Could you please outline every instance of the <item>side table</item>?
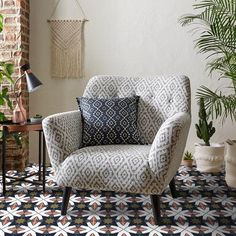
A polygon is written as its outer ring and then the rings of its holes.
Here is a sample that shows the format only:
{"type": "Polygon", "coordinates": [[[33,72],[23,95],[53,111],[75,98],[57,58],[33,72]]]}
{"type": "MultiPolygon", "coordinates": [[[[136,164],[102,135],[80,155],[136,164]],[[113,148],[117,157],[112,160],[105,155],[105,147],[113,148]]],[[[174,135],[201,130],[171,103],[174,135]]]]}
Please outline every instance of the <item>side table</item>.
{"type": "Polygon", "coordinates": [[[5,121],[0,123],[3,134],[2,139],[2,180],[3,192],[2,190],[3,196],[5,196],[6,190],[6,185],[9,185],[13,183],[13,182],[17,182],[22,181],[39,185],[43,185],[43,192],[45,192],[45,184],[46,166],[45,168],[46,162],[46,149],[45,140],[42,127],[42,122],[32,123],[33,122],[28,122],[24,124],[16,124],[11,122],[13,121],[5,121]],[[5,164],[6,158],[6,140],[7,136],[11,133],[18,132],[28,132],[31,131],[37,131],[39,134],[39,147],[38,160],[39,168],[38,172],[28,175],[26,175],[22,177],[18,177],[8,176],[6,173],[6,168],[5,164]],[[38,175],[38,181],[34,181],[28,180],[26,179],[34,175],[38,175]],[[7,178],[12,180],[8,182],[6,182],[6,181],[7,178]],[[42,138],[43,140],[43,146],[42,143],[42,138]],[[42,173],[42,178],[41,175],[41,171],[42,173]]]}

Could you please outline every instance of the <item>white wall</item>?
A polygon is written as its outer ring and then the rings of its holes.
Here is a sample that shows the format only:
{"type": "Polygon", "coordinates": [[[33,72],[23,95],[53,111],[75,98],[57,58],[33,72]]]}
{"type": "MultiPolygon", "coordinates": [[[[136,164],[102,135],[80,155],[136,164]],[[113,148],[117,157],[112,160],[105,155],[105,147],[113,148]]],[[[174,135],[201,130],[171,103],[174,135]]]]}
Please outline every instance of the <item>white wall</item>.
{"type": "MultiPolygon", "coordinates": [[[[194,125],[197,121],[197,113],[198,109],[194,96],[197,88],[203,84],[213,88],[218,81],[213,78],[209,79],[208,74],[205,70],[205,65],[204,56],[197,54],[193,44],[193,38],[188,28],[182,28],[178,22],[178,18],[183,14],[192,12],[192,4],[196,1],[192,0],[184,0],[180,1],[172,0],[159,1],[155,0],[79,0],[89,20],[85,27],[85,78],[78,80],[53,80],[50,76],[50,34],[47,21],[51,14],[56,2],[55,0],[31,0],[31,29],[30,60],[33,71],[45,85],[36,92],[30,95],[30,115],[41,113],[44,117],[53,113],[77,109],[76,97],[81,96],[89,78],[95,75],[100,74],[127,75],[132,76],[139,75],[146,76],[164,74],[185,74],[191,79],[192,95],[192,110],[193,120],[187,145],[187,149],[193,151],[194,142],[198,141],[195,134],[194,125]]],[[[77,18],[82,15],[76,7],[74,0],[63,0],[60,4],[56,12],[56,17],[61,19],[66,18],[77,18]]],[[[221,124],[215,124],[218,132],[212,140],[219,141],[223,141],[228,138],[236,137],[236,126],[229,121],[222,128],[221,124]]],[[[31,134],[30,145],[30,150],[31,160],[35,160],[37,156],[37,141],[36,136],[31,134]]]]}

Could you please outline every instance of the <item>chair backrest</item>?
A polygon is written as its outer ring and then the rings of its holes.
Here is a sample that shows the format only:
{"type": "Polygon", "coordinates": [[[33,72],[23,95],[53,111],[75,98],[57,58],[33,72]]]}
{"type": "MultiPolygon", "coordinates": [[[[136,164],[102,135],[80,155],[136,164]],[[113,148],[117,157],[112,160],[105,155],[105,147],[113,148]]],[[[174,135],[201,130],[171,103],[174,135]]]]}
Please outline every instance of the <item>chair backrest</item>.
{"type": "Polygon", "coordinates": [[[111,76],[95,76],[89,80],[84,93],[84,97],[96,98],[127,97],[136,95],[140,96],[139,105],[138,127],[141,135],[142,141],[148,144],[152,143],[158,130],[164,121],[168,118],[179,112],[186,112],[190,113],[191,108],[190,106],[191,102],[190,85],[189,79],[185,76],[166,76],[144,77],[133,77],[111,76]]]}

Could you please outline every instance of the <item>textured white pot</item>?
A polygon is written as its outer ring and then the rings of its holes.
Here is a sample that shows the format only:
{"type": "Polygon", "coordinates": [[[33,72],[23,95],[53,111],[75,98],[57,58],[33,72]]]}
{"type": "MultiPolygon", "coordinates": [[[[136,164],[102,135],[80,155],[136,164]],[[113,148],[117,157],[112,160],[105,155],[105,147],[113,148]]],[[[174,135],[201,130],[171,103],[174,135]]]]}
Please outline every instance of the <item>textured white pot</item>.
{"type": "Polygon", "coordinates": [[[226,144],[226,148],[225,165],[226,170],[225,168],[226,175],[225,173],[225,178],[227,185],[231,187],[236,188],[236,143],[235,143],[231,145],[230,146],[227,142],[226,144]]]}
{"type": "Polygon", "coordinates": [[[211,146],[207,146],[199,144],[195,144],[195,151],[194,156],[196,161],[197,169],[198,170],[201,172],[207,172],[212,173],[219,172],[223,169],[222,168],[224,161],[224,144],[211,144],[211,146]]]}

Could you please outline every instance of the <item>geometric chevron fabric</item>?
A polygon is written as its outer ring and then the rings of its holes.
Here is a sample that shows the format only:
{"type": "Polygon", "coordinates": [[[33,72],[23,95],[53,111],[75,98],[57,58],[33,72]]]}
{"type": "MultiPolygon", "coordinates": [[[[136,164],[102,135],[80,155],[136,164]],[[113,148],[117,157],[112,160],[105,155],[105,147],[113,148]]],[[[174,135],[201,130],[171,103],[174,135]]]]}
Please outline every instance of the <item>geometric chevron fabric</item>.
{"type": "Polygon", "coordinates": [[[92,98],[100,98],[107,99],[116,97],[118,98],[139,96],[138,113],[138,129],[143,143],[147,143],[149,145],[112,145],[90,146],[82,148],[82,122],[80,110],[57,114],[48,117],[43,120],[43,127],[50,160],[55,173],[55,180],[61,186],[66,186],[76,188],[103,190],[119,192],[125,192],[149,194],[161,194],[169,183],[171,179],[175,176],[181,161],[188,134],[191,119],[190,114],[190,86],[189,79],[184,76],[166,76],[145,78],[141,77],[133,78],[115,76],[96,76],[89,81],[84,93],[83,97],[92,98]]]}
{"type": "Polygon", "coordinates": [[[141,144],[139,140],[140,139],[138,130],[137,129],[138,107],[138,103],[139,97],[135,96],[133,97],[118,98],[102,99],[98,99],[82,97],[77,98],[77,99],[82,116],[83,130],[82,139],[83,147],[88,146],[102,145],[115,144],[141,144]]]}
{"type": "Polygon", "coordinates": [[[155,173],[152,172],[148,164],[148,156],[150,149],[150,145],[102,145],[100,146],[93,146],[79,149],[67,157],[63,163],[60,170],[57,175],[57,183],[63,187],[64,183],[75,188],[78,186],[83,189],[88,187],[89,185],[91,189],[100,190],[106,190],[107,185],[112,186],[112,190],[118,192],[149,193],[154,192],[158,193],[158,187],[159,183],[155,177],[155,173]]]}
{"type": "Polygon", "coordinates": [[[157,132],[163,123],[170,117],[179,112],[185,112],[190,114],[191,98],[189,79],[185,76],[164,76],[142,77],[105,76],[96,76],[89,80],[83,96],[90,98],[100,98],[123,97],[139,96],[138,123],[138,127],[142,139],[142,143],[152,144],[157,132]]]}

